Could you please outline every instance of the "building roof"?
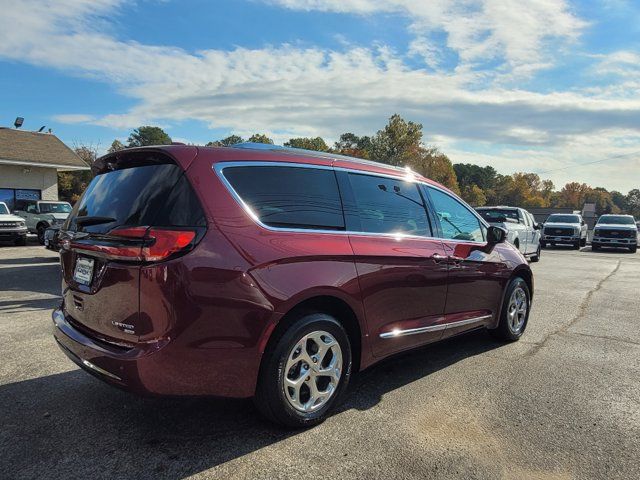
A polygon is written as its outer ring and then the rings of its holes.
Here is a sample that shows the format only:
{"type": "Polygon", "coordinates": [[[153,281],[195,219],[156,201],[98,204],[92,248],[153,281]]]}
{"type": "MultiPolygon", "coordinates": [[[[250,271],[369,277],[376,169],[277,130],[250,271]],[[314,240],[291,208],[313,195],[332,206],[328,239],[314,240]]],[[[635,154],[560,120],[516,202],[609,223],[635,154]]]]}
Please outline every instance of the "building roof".
{"type": "Polygon", "coordinates": [[[8,164],[55,168],[59,170],[88,170],[89,166],[55,135],[47,133],[41,133],[8,128],[0,127],[0,164],[8,164]]]}

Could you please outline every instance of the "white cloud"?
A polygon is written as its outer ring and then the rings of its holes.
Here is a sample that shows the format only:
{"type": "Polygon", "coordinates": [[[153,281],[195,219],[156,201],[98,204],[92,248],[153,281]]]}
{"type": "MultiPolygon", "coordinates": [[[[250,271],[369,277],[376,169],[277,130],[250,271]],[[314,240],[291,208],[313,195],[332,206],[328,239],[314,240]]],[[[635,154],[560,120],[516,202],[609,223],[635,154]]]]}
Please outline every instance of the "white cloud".
{"type": "Polygon", "coordinates": [[[95,116],[86,114],[58,114],[60,115],[55,115],[51,118],[58,122],[67,124],[71,124],[88,123],[93,121],[97,118],[95,116]]]}
{"type": "MultiPolygon", "coordinates": [[[[136,102],[130,110],[97,117],[90,112],[63,112],[55,118],[64,123],[88,122],[115,128],[131,128],[150,123],[163,125],[190,120],[204,121],[212,128],[225,128],[247,135],[259,130],[281,141],[295,135],[320,135],[332,140],[345,130],[368,135],[382,126],[393,112],[423,123],[429,138],[443,141],[443,149],[456,161],[476,161],[494,164],[507,171],[551,169],[612,152],[640,148],[640,86],[627,83],[622,91],[606,88],[540,93],[512,87],[512,81],[551,64],[546,44],[551,39],[573,42],[586,23],[574,16],[563,0],[543,0],[526,2],[487,0],[412,2],[408,0],[273,0],[286,8],[333,11],[363,15],[385,12],[408,16],[414,38],[407,54],[422,56],[431,69],[410,68],[399,53],[384,45],[367,48],[346,44],[338,51],[284,45],[254,49],[186,51],[182,49],[123,41],[110,34],[107,18],[123,8],[120,0],[64,0],[64,6],[50,0],[0,1],[0,58],[26,62],[108,82],[136,102]],[[453,69],[442,69],[439,53],[428,34],[435,30],[447,33],[447,47],[457,52],[461,62],[453,69]],[[469,145],[502,145],[496,155],[484,156],[470,151],[469,145]],[[503,62],[499,70],[485,71],[481,63],[498,59],[503,62]],[[612,135],[619,139],[617,144],[610,143],[612,135]]],[[[611,171],[611,186],[629,190],[637,180],[611,171]]],[[[621,55],[616,65],[634,60],[621,55]]],[[[552,175],[555,181],[567,172],[552,175]]]]}
{"type": "Polygon", "coordinates": [[[588,24],[573,14],[565,0],[431,0],[427,1],[409,0],[266,0],[290,9],[325,11],[366,15],[377,13],[396,13],[407,17],[419,44],[423,35],[434,30],[444,32],[447,36],[447,46],[456,51],[463,62],[485,61],[489,59],[501,58],[511,67],[540,63],[545,56],[544,48],[546,40],[557,38],[573,41],[588,24]]]}

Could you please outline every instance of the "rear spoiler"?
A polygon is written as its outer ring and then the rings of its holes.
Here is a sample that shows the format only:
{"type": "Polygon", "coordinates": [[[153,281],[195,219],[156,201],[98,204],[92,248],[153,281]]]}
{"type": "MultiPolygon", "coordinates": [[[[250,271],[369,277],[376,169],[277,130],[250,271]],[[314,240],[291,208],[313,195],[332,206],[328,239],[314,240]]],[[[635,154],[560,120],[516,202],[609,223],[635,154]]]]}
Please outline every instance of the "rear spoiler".
{"type": "Polygon", "coordinates": [[[93,175],[98,175],[110,171],[139,166],[159,164],[174,163],[180,166],[183,170],[187,170],[199,152],[196,146],[173,145],[169,146],[148,147],[128,148],[102,156],[93,162],[91,168],[93,175]]]}

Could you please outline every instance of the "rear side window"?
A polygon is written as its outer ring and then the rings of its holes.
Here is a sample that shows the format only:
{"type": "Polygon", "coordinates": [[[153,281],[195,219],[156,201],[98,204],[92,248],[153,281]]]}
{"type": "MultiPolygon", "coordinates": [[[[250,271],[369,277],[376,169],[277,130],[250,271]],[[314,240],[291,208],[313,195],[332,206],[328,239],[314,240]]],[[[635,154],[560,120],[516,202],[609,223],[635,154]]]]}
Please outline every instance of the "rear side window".
{"type": "Polygon", "coordinates": [[[415,183],[381,177],[350,173],[349,177],[355,200],[358,215],[361,225],[360,231],[374,233],[399,233],[420,236],[430,236],[431,232],[423,201],[415,183]]]}
{"type": "Polygon", "coordinates": [[[451,196],[434,188],[429,187],[428,190],[441,227],[443,238],[468,241],[480,242],[484,242],[484,228],[476,216],[465,206],[460,202],[451,196]]]}
{"type": "Polygon", "coordinates": [[[76,204],[71,215],[70,228],[74,229],[74,219],[78,217],[90,216],[114,218],[112,222],[82,227],[84,231],[95,233],[105,233],[118,226],[205,226],[206,222],[201,206],[181,168],[174,164],[158,164],[121,169],[108,172],[96,176],[89,185],[80,202],[76,204]]]}
{"type": "Polygon", "coordinates": [[[344,230],[345,226],[341,200],[334,170],[316,168],[269,166],[224,167],[223,175],[235,191],[263,224],[275,227],[313,229],[344,230]]]}

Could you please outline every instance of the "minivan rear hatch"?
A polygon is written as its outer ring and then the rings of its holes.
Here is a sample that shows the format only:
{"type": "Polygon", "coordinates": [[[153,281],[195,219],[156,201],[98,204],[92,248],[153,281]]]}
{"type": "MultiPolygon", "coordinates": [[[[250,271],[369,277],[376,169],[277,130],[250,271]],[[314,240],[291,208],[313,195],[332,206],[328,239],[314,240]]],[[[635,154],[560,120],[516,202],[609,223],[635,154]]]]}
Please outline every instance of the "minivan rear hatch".
{"type": "Polygon", "coordinates": [[[93,169],[96,174],[80,200],[76,203],[60,234],[64,308],[66,316],[75,327],[99,340],[125,346],[135,344],[142,337],[148,338],[151,332],[158,335],[162,333],[147,317],[142,322],[139,313],[141,268],[145,265],[167,261],[185,254],[195,247],[206,231],[205,215],[183,169],[174,157],[161,150],[151,149],[135,149],[104,157],[96,161],[93,169]]]}

